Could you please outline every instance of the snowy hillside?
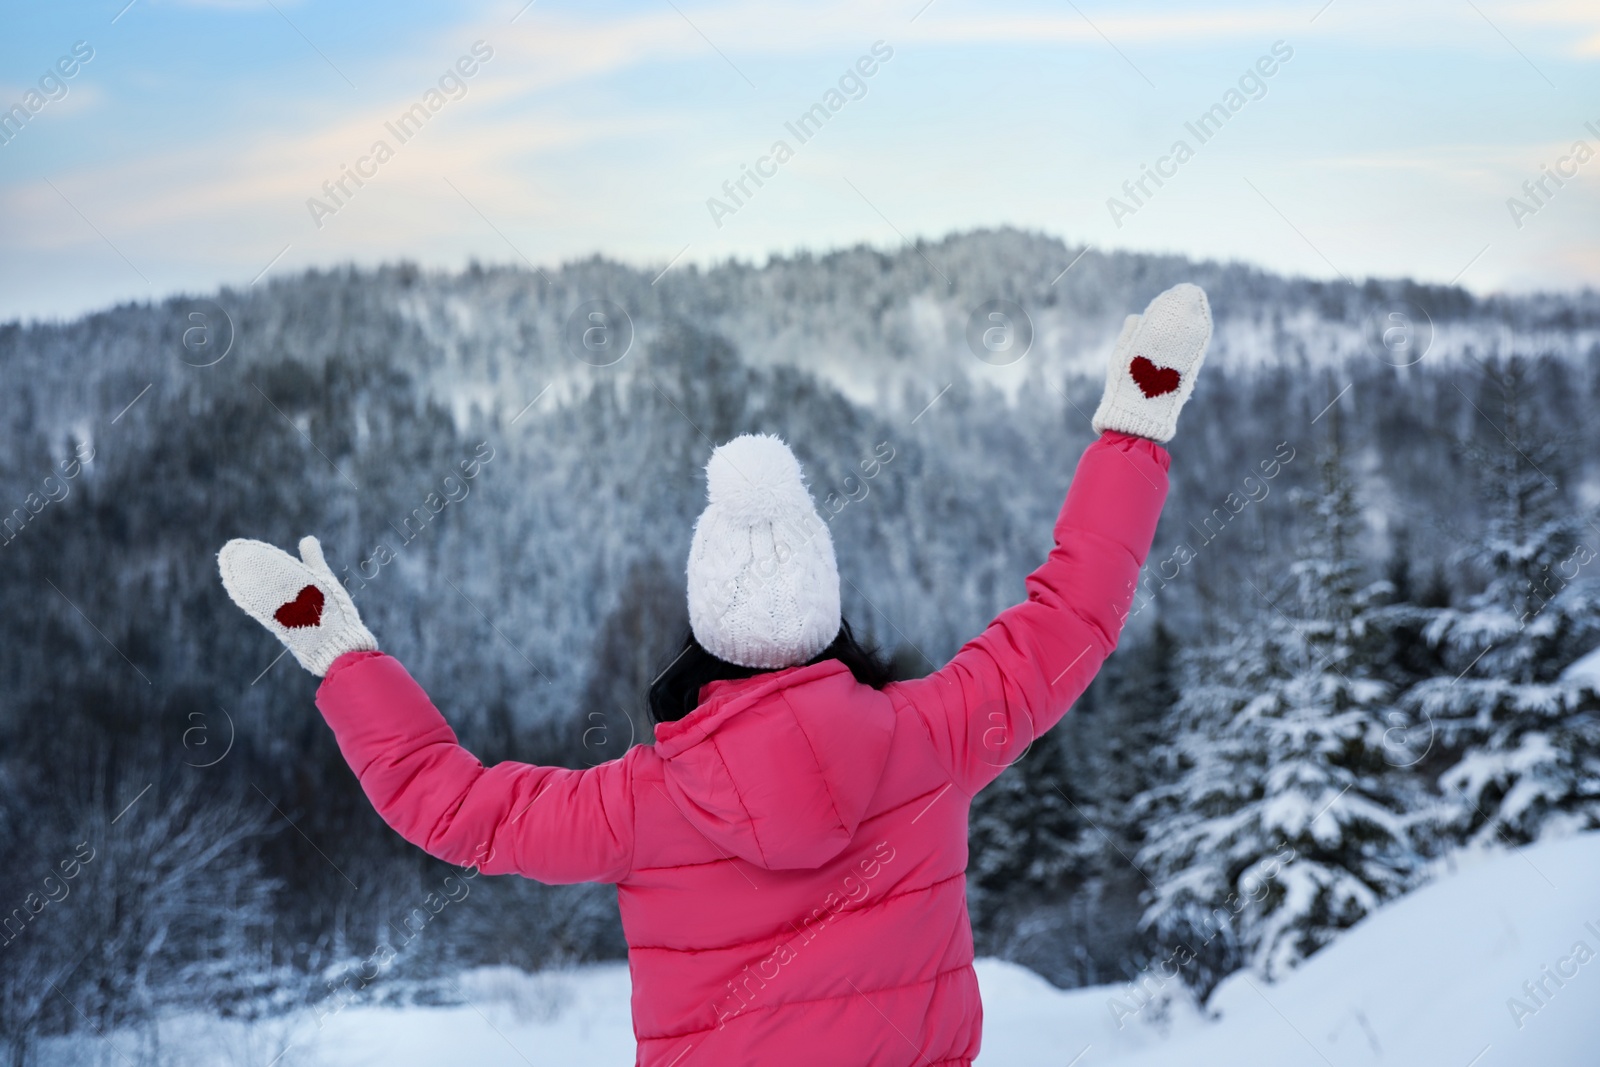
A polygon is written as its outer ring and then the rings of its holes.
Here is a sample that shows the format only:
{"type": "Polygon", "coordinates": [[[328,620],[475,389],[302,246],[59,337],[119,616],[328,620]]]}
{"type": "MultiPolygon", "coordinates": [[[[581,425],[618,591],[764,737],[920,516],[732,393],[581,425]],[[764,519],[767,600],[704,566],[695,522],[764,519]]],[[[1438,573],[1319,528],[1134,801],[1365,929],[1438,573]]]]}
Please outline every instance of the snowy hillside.
{"type": "MultiPolygon", "coordinates": [[[[1265,985],[1240,973],[1221,987],[1211,1001],[1221,1020],[1208,1021],[1180,1009],[1162,1026],[1125,1012],[1139,1003],[1124,987],[1094,987],[1063,993],[1015,964],[989,959],[977,964],[985,1002],[984,1067],[1206,1067],[1364,1067],[1386,1063],[1417,1067],[1591,1067],[1600,1038],[1600,833],[1515,851],[1492,853],[1379,911],[1280,984],[1265,985]],[[1125,1007],[1120,1029],[1113,1003],[1125,1007]]],[[[601,964],[533,976],[502,967],[471,971],[446,985],[467,1003],[451,1007],[390,1009],[354,1006],[253,1028],[192,1016],[167,1019],[160,1042],[170,1064],[268,1063],[286,1067],[362,1063],[407,1067],[453,1062],[498,1067],[538,1064],[626,1065],[633,1062],[626,965],[601,964]]],[[[46,1062],[116,1062],[117,1054],[101,1039],[51,1042],[46,1062]]]]}
{"type": "MultiPolygon", "coordinates": [[[[1475,863],[1378,911],[1279,985],[1264,987],[1241,972],[1218,989],[1210,1004],[1223,1015],[1219,1023],[1197,1029],[1162,1051],[1106,1061],[1121,1067],[1225,1063],[1233,1067],[1405,1064],[1411,1067],[1510,1067],[1588,1067],[1600,1061],[1600,902],[1600,834],[1589,835],[1481,857],[1475,863]]],[[[1051,1062],[1017,1057],[1016,1065],[1051,1062]]]]}

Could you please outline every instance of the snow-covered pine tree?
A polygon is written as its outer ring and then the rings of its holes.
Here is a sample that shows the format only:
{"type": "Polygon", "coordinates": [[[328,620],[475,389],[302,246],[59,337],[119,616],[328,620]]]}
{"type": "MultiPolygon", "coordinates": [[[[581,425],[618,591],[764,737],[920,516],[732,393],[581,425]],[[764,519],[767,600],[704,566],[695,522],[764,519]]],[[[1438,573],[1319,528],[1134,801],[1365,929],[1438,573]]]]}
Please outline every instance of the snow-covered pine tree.
{"type": "Polygon", "coordinates": [[[1153,783],[1148,755],[1160,739],[1177,692],[1172,682],[1176,642],[1159,621],[1147,634],[1124,634],[1117,653],[1059,726],[1035,739],[1019,759],[976,797],[969,823],[968,898],[978,952],[1018,962],[1063,988],[1095,984],[1135,968],[1144,956],[1134,934],[1139,914],[1138,894],[1146,885],[1129,860],[1138,845],[1128,819],[1129,800],[1153,783]]]}
{"type": "Polygon", "coordinates": [[[1151,788],[1135,802],[1148,830],[1136,862],[1152,881],[1143,922],[1192,988],[1204,996],[1227,974],[1245,966],[1274,979],[1405,887],[1416,856],[1408,842],[1406,777],[1383,759],[1387,687],[1373,672],[1374,651],[1382,641],[1375,622],[1387,582],[1362,585],[1356,547],[1360,518],[1339,448],[1337,422],[1320,462],[1321,492],[1298,494],[1307,512],[1296,557],[1275,597],[1260,589],[1261,611],[1253,619],[1232,625],[1223,640],[1183,657],[1177,718],[1181,732],[1157,754],[1171,766],[1173,784],[1151,788]]]}
{"type": "Polygon", "coordinates": [[[1479,473],[1479,493],[1490,514],[1482,537],[1458,553],[1458,564],[1485,572],[1486,584],[1459,607],[1414,608],[1428,642],[1440,653],[1443,671],[1412,686],[1400,703],[1418,731],[1424,731],[1454,759],[1438,779],[1440,793],[1433,827],[1447,845],[1523,844],[1547,836],[1600,826],[1600,696],[1595,678],[1562,677],[1563,670],[1600,642],[1600,601],[1592,575],[1600,532],[1567,500],[1554,476],[1564,459],[1558,440],[1529,419],[1530,367],[1516,357],[1486,365],[1481,412],[1496,411],[1500,422],[1460,445],[1479,473]]]}
{"type": "Polygon", "coordinates": [[[977,796],[969,820],[969,865],[967,880],[974,932],[981,945],[995,951],[1009,940],[1007,908],[1011,904],[1032,905],[1043,899],[1058,898],[1087,873],[1094,843],[1085,841],[1088,824],[1079,804],[1088,803],[1066,774],[1059,730],[1035,739],[1025,753],[977,796]]]}

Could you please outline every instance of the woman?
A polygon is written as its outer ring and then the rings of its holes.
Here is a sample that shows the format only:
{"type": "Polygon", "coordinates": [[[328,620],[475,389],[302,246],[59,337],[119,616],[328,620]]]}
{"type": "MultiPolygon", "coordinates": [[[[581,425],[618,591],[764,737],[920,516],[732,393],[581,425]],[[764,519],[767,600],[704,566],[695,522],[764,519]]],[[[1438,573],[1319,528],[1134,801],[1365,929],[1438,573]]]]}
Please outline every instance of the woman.
{"type": "Polygon", "coordinates": [[[1006,611],[943,668],[918,681],[888,682],[843,624],[833,546],[788,448],[776,437],[741,436],[714,451],[707,466],[708,503],[695,528],[687,569],[691,637],[679,662],[652,690],[656,740],[586,771],[505,762],[486,769],[470,754],[404,667],[379,650],[312,536],[300,542],[302,561],[259,541],[231,540],[218,557],[229,596],[286,643],[304,667],[323,677],[316,701],[375,810],[406,839],[450,863],[556,883],[615,883],[629,955],[639,1065],[968,1065],[979,1051],[982,1016],[965,895],[968,808],[975,795],[1062,717],[1115,646],[1166,495],[1169,441],[1212,334],[1204,292],[1187,283],[1168,290],[1126,321],[1110,358],[1105,395],[1091,422],[1100,436],[1084,453],[1054,528],[1055,548],[1027,581],[1027,601],[1006,611]]]}

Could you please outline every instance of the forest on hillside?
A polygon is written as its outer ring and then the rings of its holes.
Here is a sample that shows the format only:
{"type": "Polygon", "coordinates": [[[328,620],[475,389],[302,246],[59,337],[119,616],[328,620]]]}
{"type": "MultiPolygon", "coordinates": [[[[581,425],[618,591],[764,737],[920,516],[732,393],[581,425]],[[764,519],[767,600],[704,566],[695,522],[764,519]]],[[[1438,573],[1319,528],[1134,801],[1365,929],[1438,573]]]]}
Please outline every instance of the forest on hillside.
{"type": "Polygon", "coordinates": [[[1506,848],[1600,826],[1600,672],[1579,661],[1599,644],[1600,293],[1489,298],[1398,280],[1353,285],[1277,277],[1245,266],[1074,248],[1046,236],[1001,229],[911,245],[654,273],[598,258],[551,268],[428,273],[408,264],[304,273],[253,287],[108,309],[74,321],[1,324],[0,590],[0,1037],[20,1051],[46,1033],[134,1024],[175,1003],[252,1016],[367,998],[441,998],[433,978],[477,962],[542,967],[624,954],[613,890],[476,877],[410,849],[374,815],[311,702],[316,682],[225,598],[214,553],[239,535],[289,546],[315,532],[383,647],[406,663],[479,758],[591,766],[651,738],[642,696],[686,629],[682,571],[711,446],[747,430],[780,433],[798,453],[837,544],[846,616],[910,678],[935,669],[1023,592],[1023,577],[1044,558],[1122,316],[1178,280],[1205,286],[1218,324],[1210,360],[1173,443],[1172,491],[1122,644],[1078,706],[977,800],[968,888],[979,952],[1020,961],[1062,987],[1128,980],[1133,1011],[1180,988],[1148,977],[1169,962],[1199,996],[1241,967],[1279,976],[1384,902],[1430,880],[1462,848],[1506,848]]]}

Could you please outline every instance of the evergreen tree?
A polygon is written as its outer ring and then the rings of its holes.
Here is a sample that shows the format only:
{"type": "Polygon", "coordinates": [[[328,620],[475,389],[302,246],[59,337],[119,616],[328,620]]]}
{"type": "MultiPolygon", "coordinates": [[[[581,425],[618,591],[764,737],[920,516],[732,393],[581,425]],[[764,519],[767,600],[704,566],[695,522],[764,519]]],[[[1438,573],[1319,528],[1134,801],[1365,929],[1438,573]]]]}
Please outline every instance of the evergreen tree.
{"type": "Polygon", "coordinates": [[[1553,475],[1564,458],[1559,444],[1528,419],[1528,365],[1516,358],[1485,366],[1485,401],[1501,415],[1501,424],[1462,446],[1478,468],[1480,496],[1491,511],[1483,537],[1460,552],[1459,563],[1486,571],[1486,584],[1460,607],[1418,608],[1414,613],[1443,664],[1439,673],[1413,686],[1402,704],[1419,729],[1426,729],[1452,761],[1440,777],[1434,829],[1450,844],[1528,843],[1545,835],[1600,827],[1600,699],[1595,678],[1563,677],[1562,671],[1600,641],[1600,602],[1586,567],[1595,561],[1594,528],[1566,503],[1553,475]]]}
{"type": "Polygon", "coordinates": [[[1383,757],[1385,697],[1390,689],[1372,670],[1381,634],[1375,620],[1387,582],[1361,587],[1354,544],[1360,526],[1352,486],[1342,464],[1336,431],[1321,463],[1321,493],[1301,495],[1310,517],[1282,594],[1264,602],[1261,613],[1217,644],[1185,657],[1178,711],[1181,734],[1158,753],[1176,772],[1175,784],[1149,789],[1136,804],[1150,831],[1137,862],[1153,883],[1144,921],[1202,994],[1241,965],[1275,978],[1405,887],[1414,863],[1404,811],[1411,786],[1383,757]]]}
{"type": "Polygon", "coordinates": [[[1088,696],[1098,698],[1096,704],[1105,706],[1104,720],[1093,725],[1103,735],[1096,739],[1103,748],[1099,765],[1095,767],[1097,807],[1089,810],[1097,822],[1136,845],[1143,837],[1143,826],[1132,814],[1131,802],[1145,791],[1165,783],[1160,765],[1148,757],[1167,739],[1168,724],[1179,697],[1177,673],[1181,652],[1175,636],[1165,623],[1158,618],[1146,638],[1124,641],[1102,670],[1101,678],[1088,696]]]}
{"type": "Polygon", "coordinates": [[[1097,984],[1104,976],[1122,973],[1129,949],[1127,933],[1138,923],[1137,895],[1145,884],[1129,859],[1137,846],[1137,830],[1127,815],[1130,800],[1151,782],[1148,755],[1156,745],[1177,693],[1171,682],[1176,648],[1172,634],[1159,622],[1145,635],[1127,635],[1119,652],[1059,725],[1029,746],[1026,753],[977,796],[969,820],[968,894],[975,939],[981,953],[1011,959],[1064,987],[1097,984]]]}
{"type": "Polygon", "coordinates": [[[627,569],[615,608],[605,617],[596,633],[592,664],[578,709],[564,724],[566,734],[565,753],[571,766],[583,767],[622,757],[633,745],[652,742],[654,725],[644,702],[647,690],[677,649],[688,626],[682,585],[658,555],[651,554],[634,561],[627,569]]]}
{"type": "Polygon", "coordinates": [[[1075,791],[1064,770],[1059,732],[1053,731],[1038,739],[974,800],[969,823],[968,895],[975,935],[985,945],[1003,936],[1005,906],[1011,902],[1024,902],[1059,896],[1083,875],[1094,844],[1085,839],[1086,819],[1079,805],[1085,802],[1075,791]]]}

